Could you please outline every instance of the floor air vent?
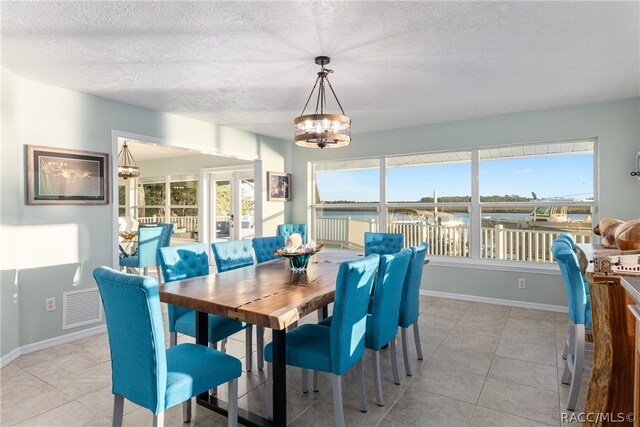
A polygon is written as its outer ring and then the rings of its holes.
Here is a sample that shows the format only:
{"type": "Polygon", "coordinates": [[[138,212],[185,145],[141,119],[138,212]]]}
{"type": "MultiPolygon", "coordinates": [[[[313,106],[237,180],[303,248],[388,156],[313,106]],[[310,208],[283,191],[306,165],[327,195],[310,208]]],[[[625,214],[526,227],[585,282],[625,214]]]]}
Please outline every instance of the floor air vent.
{"type": "Polygon", "coordinates": [[[97,288],[66,292],[63,293],[63,323],[62,328],[67,329],[81,326],[102,321],[102,305],[99,292],[97,288]]]}

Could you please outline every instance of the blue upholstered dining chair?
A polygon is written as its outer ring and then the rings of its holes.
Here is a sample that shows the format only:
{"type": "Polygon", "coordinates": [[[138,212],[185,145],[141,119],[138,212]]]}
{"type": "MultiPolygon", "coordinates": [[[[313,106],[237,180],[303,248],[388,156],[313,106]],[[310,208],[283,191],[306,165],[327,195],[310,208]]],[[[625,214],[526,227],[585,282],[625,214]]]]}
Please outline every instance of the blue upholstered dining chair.
{"type": "MultiPolygon", "coordinates": [[[[384,406],[380,368],[380,351],[384,346],[389,345],[391,353],[392,372],[395,384],[400,384],[397,361],[396,338],[398,328],[396,320],[399,316],[401,299],[406,275],[413,252],[410,248],[398,253],[381,256],[377,276],[373,290],[374,294],[372,302],[369,307],[366,326],[365,347],[373,351],[373,374],[377,405],[384,406]]],[[[331,326],[333,315],[318,324],[331,326]]]]}
{"type": "Polygon", "coordinates": [[[216,266],[218,272],[223,272],[252,265],[254,264],[254,259],[253,255],[252,244],[250,240],[246,239],[244,240],[238,240],[212,243],[212,249],[216,266]]]}
{"type": "Polygon", "coordinates": [[[174,223],[158,223],[157,226],[163,229],[163,232],[162,247],[165,247],[170,246],[172,236],[174,227],[174,223]]]}
{"type": "MultiPolygon", "coordinates": [[[[220,273],[252,265],[254,264],[252,245],[251,241],[247,239],[233,241],[212,243],[211,247],[213,252],[217,271],[220,273]]],[[[262,371],[264,362],[263,356],[264,330],[263,326],[256,326],[256,339],[258,350],[258,369],[262,371]]],[[[248,347],[252,342],[252,324],[246,330],[246,342],[248,347]]],[[[247,356],[246,367],[249,373],[252,369],[252,358],[247,356]]]]}
{"type": "Polygon", "coordinates": [[[569,335],[565,366],[561,380],[563,384],[571,384],[567,404],[567,410],[575,410],[576,405],[579,394],[584,366],[585,340],[585,327],[592,327],[590,295],[586,292],[587,285],[580,269],[575,247],[563,236],[556,239],[552,245],[551,250],[561,271],[567,294],[569,322],[569,335]]]}
{"type": "Polygon", "coordinates": [[[144,275],[148,275],[148,267],[157,265],[157,251],[162,245],[164,229],[160,227],[142,227],[138,229],[138,248],[136,254],[128,257],[119,258],[119,265],[121,269],[126,268],[143,268],[144,275]]]}
{"type": "Polygon", "coordinates": [[[285,242],[291,234],[296,233],[300,234],[302,239],[302,243],[307,243],[307,224],[279,224],[277,228],[277,235],[284,237],[285,242]]]}
{"type": "MultiPolygon", "coordinates": [[[[341,376],[357,364],[358,385],[360,408],[363,412],[367,410],[364,392],[364,377],[361,360],[364,350],[368,306],[370,294],[379,264],[379,256],[375,254],[358,260],[344,262],[340,265],[336,280],[336,288],[334,300],[333,319],[330,327],[316,324],[305,324],[294,329],[286,334],[286,352],[285,359],[287,364],[302,368],[303,392],[308,392],[308,370],[331,373],[335,418],[337,426],[344,426],[344,417],[342,401],[341,376]]],[[[268,411],[271,418],[272,404],[272,343],[265,347],[265,358],[268,362],[268,411]]]]}
{"type": "MultiPolygon", "coordinates": [[[[167,247],[159,249],[159,255],[162,274],[165,282],[169,282],[207,275],[209,274],[209,265],[206,245],[201,243],[167,247]]],[[[180,333],[195,338],[195,327],[196,315],[195,311],[184,307],[168,304],[168,328],[170,332],[170,346],[174,347],[177,343],[177,334],[180,333]]],[[[217,315],[209,314],[208,319],[209,343],[213,348],[217,348],[217,342],[221,342],[221,351],[225,352],[226,342],[228,337],[243,329],[251,328],[251,325],[237,320],[217,315]]],[[[252,342],[250,331],[246,340],[246,359],[249,371],[251,370],[252,342]]]]}
{"type": "Polygon", "coordinates": [[[404,235],[400,233],[388,233],[364,232],[365,256],[375,253],[381,255],[398,253],[402,250],[404,235]]]}
{"type": "Polygon", "coordinates": [[[409,327],[413,325],[414,338],[418,359],[423,360],[418,324],[421,281],[424,267],[424,263],[429,244],[424,242],[420,245],[411,247],[412,255],[407,272],[403,288],[398,325],[401,329],[401,334],[404,362],[406,375],[412,376],[412,368],[408,353],[407,331],[409,327]]]}
{"type": "Polygon", "coordinates": [[[265,262],[273,259],[280,258],[278,255],[274,255],[273,251],[282,248],[285,244],[285,238],[282,236],[272,236],[270,237],[257,237],[253,238],[253,246],[257,263],[265,262]]]}
{"type": "Polygon", "coordinates": [[[106,318],[111,355],[112,379],[112,392],[114,396],[113,426],[122,426],[124,398],[153,412],[153,426],[162,425],[164,410],[183,402],[183,422],[189,422],[191,417],[191,398],[210,389],[228,382],[229,426],[237,426],[237,379],[241,374],[241,362],[236,358],[206,347],[194,344],[183,344],[165,349],[164,330],[156,279],[122,273],[106,267],[97,267],[93,273],[101,296],[106,318]]]}

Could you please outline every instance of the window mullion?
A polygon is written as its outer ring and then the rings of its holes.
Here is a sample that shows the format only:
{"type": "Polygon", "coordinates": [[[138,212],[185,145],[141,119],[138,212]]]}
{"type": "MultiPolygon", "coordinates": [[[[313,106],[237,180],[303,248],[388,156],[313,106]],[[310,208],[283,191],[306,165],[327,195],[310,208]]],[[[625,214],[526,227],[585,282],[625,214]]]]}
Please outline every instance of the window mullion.
{"type": "Polygon", "coordinates": [[[386,177],[386,157],[380,157],[380,168],[379,172],[380,180],[380,191],[379,210],[378,214],[379,220],[379,232],[387,232],[387,212],[386,177]]]}
{"type": "Polygon", "coordinates": [[[479,259],[481,250],[481,240],[482,236],[481,231],[481,213],[479,187],[479,180],[480,158],[478,149],[474,149],[471,153],[472,154],[471,171],[471,203],[469,215],[470,244],[470,259],[479,259]]]}

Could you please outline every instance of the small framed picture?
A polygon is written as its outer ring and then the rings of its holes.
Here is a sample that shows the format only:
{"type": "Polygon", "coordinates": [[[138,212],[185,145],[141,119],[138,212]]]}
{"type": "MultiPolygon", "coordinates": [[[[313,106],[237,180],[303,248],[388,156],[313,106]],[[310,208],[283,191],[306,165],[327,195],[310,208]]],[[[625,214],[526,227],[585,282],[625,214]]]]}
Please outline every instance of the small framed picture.
{"type": "Polygon", "coordinates": [[[105,153],[63,149],[39,146],[26,145],[27,204],[52,204],[105,205],[109,203],[109,155],[105,153]]]}
{"type": "Polygon", "coordinates": [[[291,201],[291,174],[287,173],[271,172],[267,172],[267,180],[268,184],[267,201],[291,201]]]}

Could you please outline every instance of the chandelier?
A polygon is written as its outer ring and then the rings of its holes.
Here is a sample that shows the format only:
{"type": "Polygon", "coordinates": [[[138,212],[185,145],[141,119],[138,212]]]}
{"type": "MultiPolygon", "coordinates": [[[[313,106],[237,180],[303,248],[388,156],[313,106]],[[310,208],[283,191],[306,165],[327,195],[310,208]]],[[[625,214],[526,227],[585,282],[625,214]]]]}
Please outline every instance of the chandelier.
{"type": "Polygon", "coordinates": [[[351,140],[351,119],[345,113],[334,91],[328,78],[328,74],[334,71],[324,67],[331,62],[328,56],[319,56],[315,58],[315,63],[321,66],[321,70],[317,74],[315,83],[300,116],[294,119],[295,135],[294,140],[296,145],[309,148],[338,148],[348,146],[351,140]],[[327,85],[333,95],[342,114],[326,114],[327,101],[325,91],[327,85]],[[304,113],[316,89],[318,88],[315,113],[306,115],[304,113]]]}
{"type": "Polygon", "coordinates": [[[126,141],[125,141],[121,150],[118,155],[118,177],[125,179],[132,178],[136,178],[140,176],[139,168],[136,163],[131,154],[126,141]]]}

